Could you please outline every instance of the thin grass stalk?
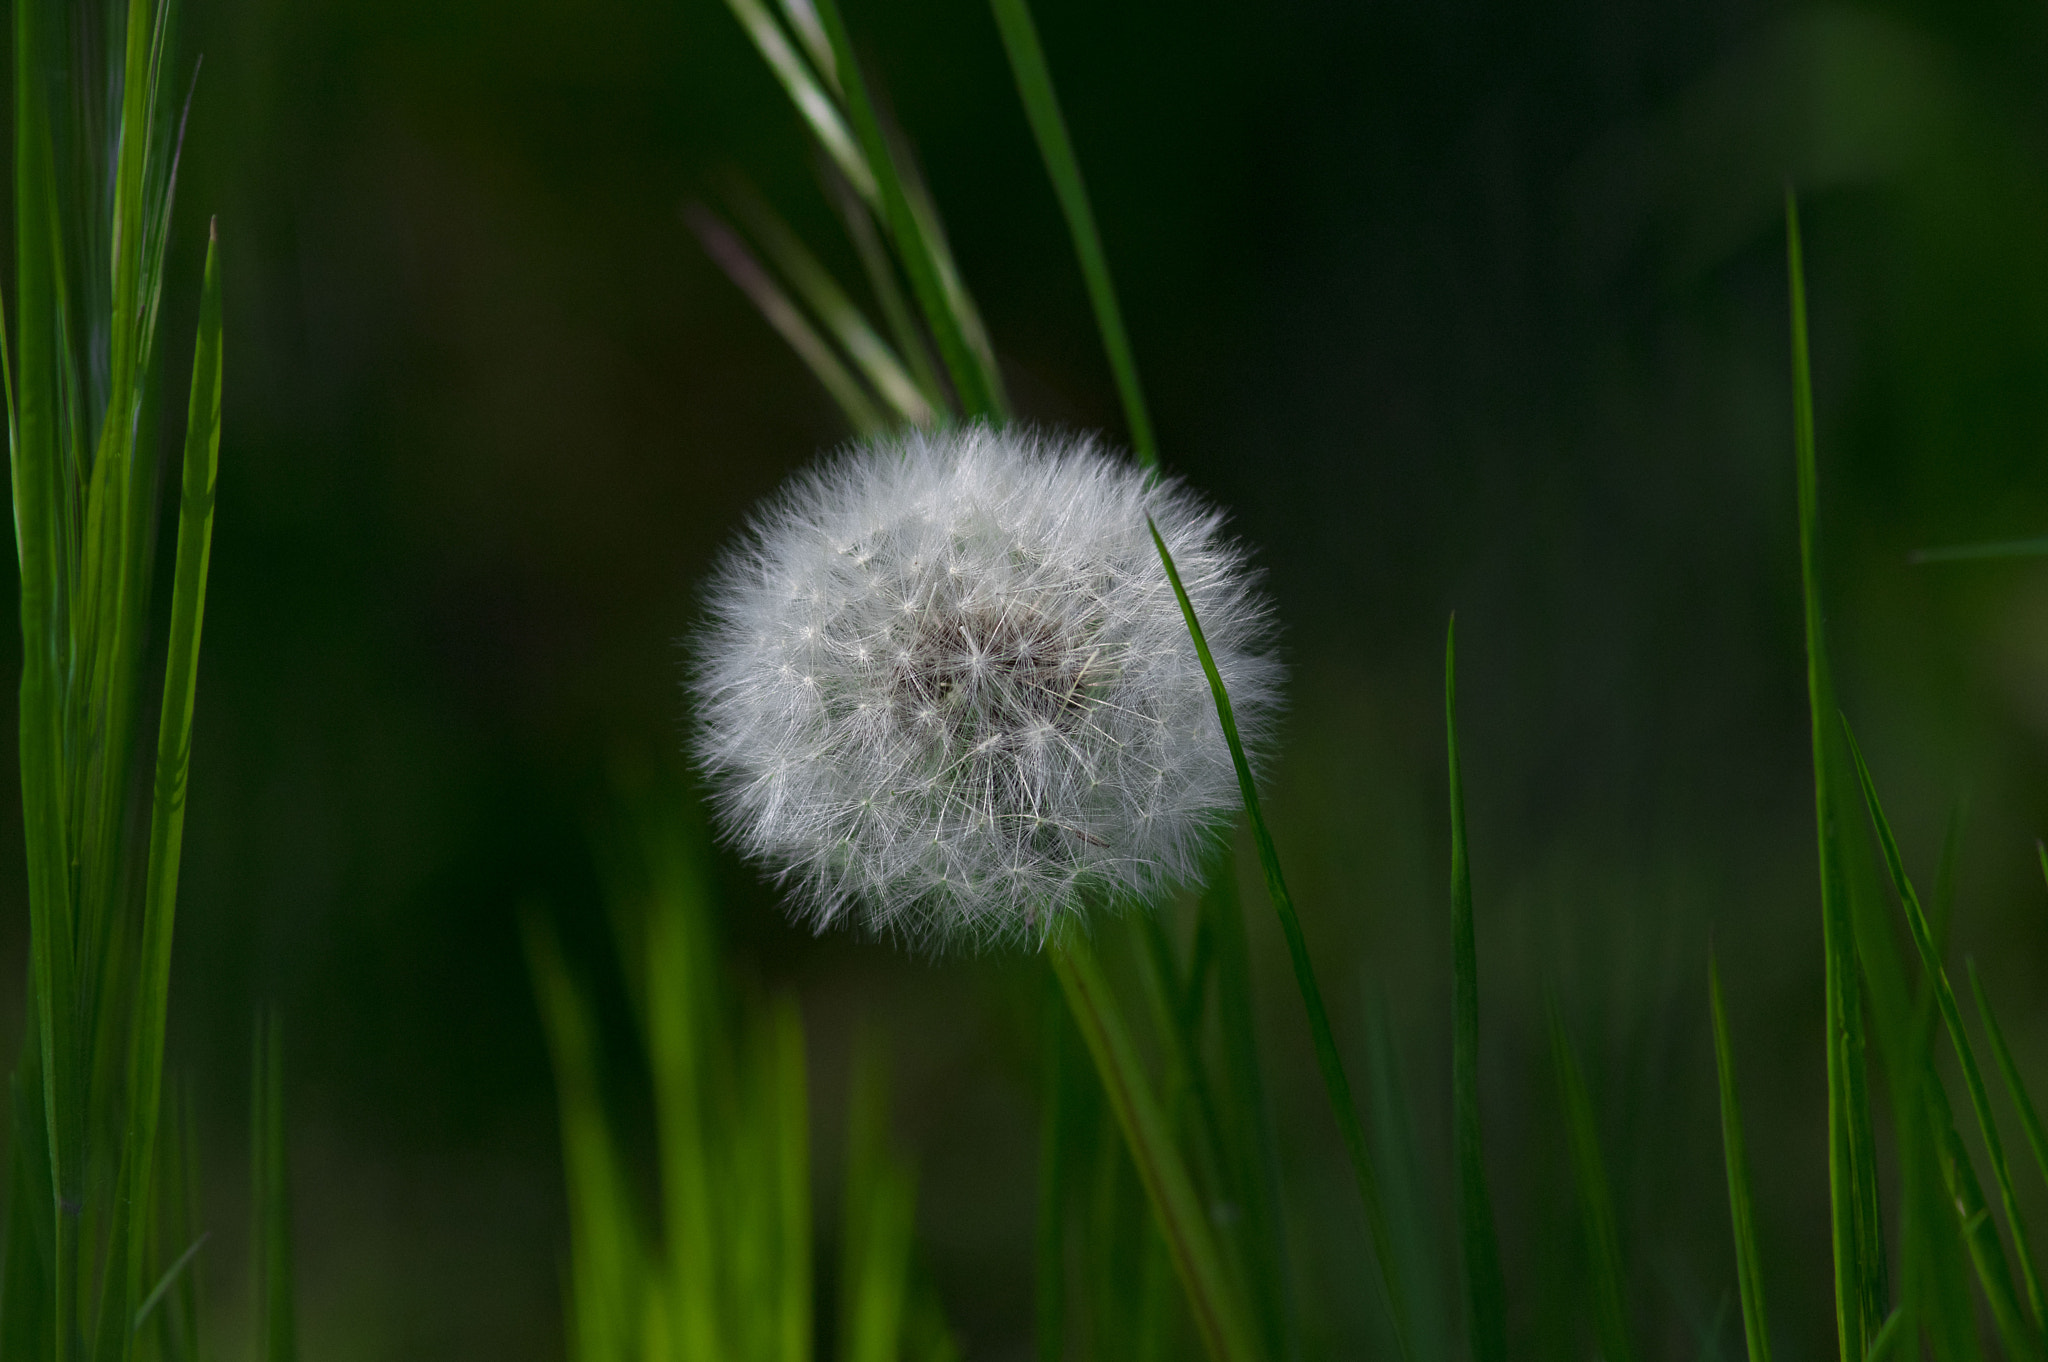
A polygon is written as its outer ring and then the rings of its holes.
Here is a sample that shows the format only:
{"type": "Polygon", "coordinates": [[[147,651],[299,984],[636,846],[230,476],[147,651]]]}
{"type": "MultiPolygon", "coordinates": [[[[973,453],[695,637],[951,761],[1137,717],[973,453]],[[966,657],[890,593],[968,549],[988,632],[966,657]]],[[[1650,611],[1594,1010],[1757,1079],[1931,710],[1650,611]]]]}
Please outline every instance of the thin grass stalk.
{"type": "Polygon", "coordinates": [[[1472,895],[1461,772],[1456,733],[1455,615],[1446,634],[1445,700],[1451,840],[1452,945],[1454,990],[1452,1070],[1453,1132],[1457,1212],[1473,1362],[1506,1362],[1505,1287],[1485,1171],[1478,1094],[1478,983],[1472,895]]]}
{"type": "Polygon", "coordinates": [[[1612,1193],[1598,1141],[1591,1101],[1584,1076],[1553,998],[1550,1008],[1550,1025],[1553,1055],[1578,1193],[1592,1287],[1596,1339],[1603,1362],[1631,1362],[1635,1355],[1628,1336],[1621,1246],[1612,1193]]]}
{"type": "Polygon", "coordinates": [[[1860,993],[1845,884],[1840,863],[1839,824],[1828,739],[1834,705],[1825,645],[1817,562],[1817,488],[1814,423],[1803,265],[1796,201],[1789,187],[1786,194],[1787,256],[1800,557],[1823,930],[1831,1227],[1840,1362],[1856,1362],[1866,1353],[1885,1311],[1881,1227],[1877,1224],[1875,1172],[1870,1155],[1870,1119],[1865,1080],[1860,993]]]}
{"type": "Polygon", "coordinates": [[[1412,1357],[1412,1332],[1406,1295],[1395,1266],[1394,1248],[1375,1167],[1331,1027],[1304,934],[1268,830],[1227,691],[1217,669],[1197,617],[1163,537],[1148,517],[1149,529],[1209,682],[1226,744],[1230,752],[1270,898],[1278,916],[1308,1020],[1326,1096],[1344,1140],[1380,1267],[1382,1285],[1402,1356],[1412,1357]]]}
{"type": "Polygon", "coordinates": [[[1155,438],[1094,215],[1027,0],[990,0],[1025,111],[1070,230],[1097,323],[1127,417],[1134,453],[1141,464],[1152,469],[1159,463],[1155,438]]]}
{"type": "Polygon", "coordinates": [[[889,426],[863,384],[843,364],[838,355],[733,232],[713,214],[698,204],[686,206],[684,216],[706,251],[826,388],[858,435],[870,436],[882,433],[889,426]]]}
{"type": "Polygon", "coordinates": [[[1048,953],[1074,1018],[1088,1046],[1184,1288],[1191,1312],[1213,1362],[1247,1362],[1260,1356],[1235,1287],[1225,1275],[1222,1258],[1115,999],[1089,948],[1077,933],[1066,932],[1048,942],[1048,953]]]}
{"type": "MultiPolygon", "coordinates": [[[[160,1101],[173,934],[189,774],[198,659],[203,630],[221,432],[222,320],[217,231],[210,223],[182,469],[171,617],[150,822],[142,929],[141,962],[127,1070],[129,1125],[124,1159],[133,1176],[123,1202],[125,1216],[146,1215],[160,1101]]],[[[131,1301],[142,1290],[149,1253],[141,1235],[131,1235],[127,1268],[131,1301]]]]}
{"type": "Polygon", "coordinates": [[[1723,1150],[1740,1299],[1748,1362],[1770,1362],[1770,1344],[1760,1256],[1757,1241],[1746,1149],[1732,1047],[1723,1000],[1717,960],[1709,950],[1709,994],[1718,1081],[1723,1150]]]}
{"type": "Polygon", "coordinates": [[[893,152],[869,93],[836,0],[818,0],[816,8],[832,47],[849,117],[862,153],[878,187],[881,213],[966,416],[1002,420],[1007,414],[1000,380],[984,346],[974,345],[973,336],[979,328],[930,213],[914,202],[905,178],[905,169],[893,152]]]}
{"type": "Polygon", "coordinates": [[[1972,958],[1966,965],[1978,1015],[1989,1039],[2010,1099],[2019,1115],[2028,1145],[2044,1181],[2048,1181],[2048,1132],[2044,1132],[2041,1119],[2004,1037],[1972,958]]]}
{"type": "Polygon", "coordinates": [[[1217,1009],[1227,1116],[1234,1118],[1234,1145],[1243,1168],[1240,1174],[1251,1255],[1254,1306],[1259,1309],[1273,1356],[1295,1362],[1301,1352],[1291,1265],[1282,1215],[1282,1196],[1277,1137],[1257,1046],[1245,921],[1238,897],[1235,855],[1227,851],[1205,888],[1201,900],[1202,921],[1213,925],[1208,935],[1215,942],[1217,1009]]]}
{"type": "Polygon", "coordinates": [[[555,1079],[570,1225],[571,1311],[568,1354],[576,1362],[635,1362],[644,1342],[654,1356],[652,1333],[666,1334],[666,1314],[657,1291],[642,1290],[644,1252],[604,1109],[596,1068],[596,1038],[589,1006],[567,971],[554,938],[537,914],[529,912],[523,919],[525,945],[555,1079]]]}
{"type": "MultiPolygon", "coordinates": [[[[1844,732],[1869,814],[1877,832],[1883,857],[1904,911],[1929,984],[1963,1074],[1966,1087],[2012,1238],[2030,1308],[2037,1332],[2044,1315],[2039,1275],[1982,1074],[1964,1027],[1955,995],[1933,940],[1932,933],[1880,803],[1873,780],[1858,744],[1844,719],[1844,732]]],[[[2041,1351],[2042,1345],[2038,1339],[2034,1351],[2041,1351]]]]}
{"type": "Polygon", "coordinates": [[[829,331],[898,420],[926,428],[936,421],[936,411],[896,354],[874,331],[849,297],[783,221],[750,187],[736,180],[727,190],[727,198],[780,272],[829,331]]]}

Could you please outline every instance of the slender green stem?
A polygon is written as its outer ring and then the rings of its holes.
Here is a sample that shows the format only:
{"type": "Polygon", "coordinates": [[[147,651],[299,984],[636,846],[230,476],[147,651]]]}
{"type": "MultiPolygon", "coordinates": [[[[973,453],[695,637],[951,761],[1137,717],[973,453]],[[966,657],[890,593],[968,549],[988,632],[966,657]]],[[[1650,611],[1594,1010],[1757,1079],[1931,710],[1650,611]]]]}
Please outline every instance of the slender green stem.
{"type": "Polygon", "coordinates": [[[1864,1066],[1862,1012],[1846,886],[1840,860],[1838,817],[1828,736],[1835,709],[1825,643],[1818,574],[1817,532],[1818,504],[1813,404],[1802,252],[1796,201],[1788,186],[1786,197],[1787,259],[1801,579],[1823,930],[1831,1225],[1840,1362],[1856,1362],[1865,1353],[1884,1314],[1886,1287],[1864,1066]]]}
{"type": "Polygon", "coordinates": [[[1213,1362],[1240,1362],[1261,1357],[1234,1285],[1226,1276],[1221,1255],[1110,987],[1084,940],[1072,930],[1055,933],[1047,950],[1074,1019],[1086,1042],[1165,1239],[1203,1341],[1213,1362]]]}
{"type": "Polygon", "coordinates": [[[1231,702],[1171,553],[1157,527],[1149,518],[1147,523],[1208,680],[1227,747],[1230,752],[1271,901],[1279,919],[1307,1017],[1326,1095],[1343,1137],[1367,1219],[1397,1340],[1404,1357],[1412,1356],[1412,1334],[1405,1287],[1399,1277],[1394,1246],[1377,1175],[1316,977],[1302,927],[1281,869],[1276,848],[1266,824],[1231,702]]]}
{"type": "Polygon", "coordinates": [[[1716,958],[1709,952],[1709,989],[1719,1090],[1721,1123],[1732,1232],[1735,1246],[1739,1293],[1749,1362],[1770,1362],[1770,1348],[1760,1257],[1757,1242],[1747,1158],[1732,1051],[1716,958]]]}
{"type": "Polygon", "coordinates": [[[1069,228],[1101,336],[1127,417],[1136,458],[1144,467],[1158,466],[1156,441],[1095,219],[1027,0],[990,0],[1021,99],[1069,228]]]}
{"type": "Polygon", "coordinates": [[[1987,1088],[1962,1021],[1957,1000],[1934,942],[1932,932],[1877,796],[1874,783],[1858,744],[1844,719],[1844,732],[1865,801],[1878,835],[1883,857],[1902,905],[1927,978],[1962,1072],[2012,1238],[2036,1333],[2034,1353],[2043,1350],[2038,1334],[2044,1314],[2041,1284],[2029,1238],[1989,1100],[1987,1088]]]}
{"type": "Polygon", "coordinates": [[[1995,1016],[1974,962],[1969,960],[1967,969],[1979,1017],[1991,1042],[1994,1055],[2007,1087],[2008,1093],[2019,1115],[2028,1144],[2044,1180],[2048,1182],[2048,1136],[1995,1016]]]}

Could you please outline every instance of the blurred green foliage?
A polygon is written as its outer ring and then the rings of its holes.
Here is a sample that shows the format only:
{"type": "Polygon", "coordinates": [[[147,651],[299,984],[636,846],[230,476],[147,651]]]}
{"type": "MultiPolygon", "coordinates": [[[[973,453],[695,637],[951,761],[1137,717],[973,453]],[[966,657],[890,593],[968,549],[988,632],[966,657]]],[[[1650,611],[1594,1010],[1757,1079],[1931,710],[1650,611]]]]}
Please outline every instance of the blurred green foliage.
{"type": "MultiPolygon", "coordinates": [[[[1926,881],[1952,801],[1968,792],[1949,956],[1976,955],[2019,1070],[2048,1073],[2048,941],[2031,842],[2048,824],[2048,566],[2024,562],[1909,566],[1910,550],[2048,530],[2047,13],[2020,0],[1829,7],[1629,0],[1362,5],[1287,0],[1262,7],[1034,5],[1169,464],[1234,508],[1283,612],[1296,704],[1268,806],[1353,1073],[1383,1005],[1385,1063],[1417,1108],[1416,1179],[1439,1206],[1452,1185],[1439,630],[1454,605],[1463,637],[1460,723],[1482,973],[1479,1074],[1514,1356],[1592,1346],[1581,1220],[1543,999],[1554,983],[1608,1178],[1637,1353],[1735,1357],[1743,1350],[1702,975],[1709,930],[1719,946],[1776,1350],[1810,1358],[1832,1350],[1820,949],[1793,492],[1780,203],[1789,174],[1805,207],[1822,495],[1821,562],[1840,692],[1882,782],[1906,863],[1926,881]]],[[[521,951],[516,905],[546,900],[566,958],[593,986],[596,1043],[624,1074],[638,1052],[590,847],[616,753],[679,765],[678,655],[698,573],[749,503],[842,433],[828,398],[692,241],[677,208],[739,168],[814,246],[840,241],[782,92],[717,2],[194,4],[183,45],[204,55],[183,196],[221,211],[232,373],[173,994],[172,1062],[189,1080],[216,1215],[237,1205],[250,1004],[275,1001],[290,1032],[299,1320],[307,1357],[557,1357],[565,1213],[550,1071],[521,951]]],[[[722,857],[709,869],[733,950],[805,1001],[823,1207],[836,1207],[852,1020],[871,1020],[894,1055],[900,1127],[919,1167],[918,1238],[968,1356],[1024,1356],[1031,1333],[1039,982],[1032,961],[930,961],[790,930],[751,871],[722,857]]],[[[986,9],[858,3],[847,16],[928,176],[1021,416],[1123,432],[1083,286],[986,9]]],[[[1383,1337],[1344,1152],[1329,1119],[1277,934],[1253,913],[1252,968],[1309,1354],[1383,1337]]],[[[26,921],[18,815],[0,845],[16,962],[26,921]]],[[[169,275],[196,278],[204,240],[191,217],[174,228],[169,275]]],[[[194,300],[169,296],[166,363],[181,373],[194,300]]],[[[2023,1172],[2017,1196],[2037,1226],[2048,1198],[2023,1172]]]]}

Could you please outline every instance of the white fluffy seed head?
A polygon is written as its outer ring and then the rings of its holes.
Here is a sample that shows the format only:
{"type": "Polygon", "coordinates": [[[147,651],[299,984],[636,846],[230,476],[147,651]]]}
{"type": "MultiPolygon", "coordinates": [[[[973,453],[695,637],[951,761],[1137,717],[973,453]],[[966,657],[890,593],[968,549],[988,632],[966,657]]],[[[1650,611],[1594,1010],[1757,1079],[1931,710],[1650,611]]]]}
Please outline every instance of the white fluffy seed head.
{"type": "Polygon", "coordinates": [[[1081,439],[978,426],[868,441],[796,477],[762,508],[717,569],[708,592],[708,620],[693,640],[694,745],[727,839],[776,874],[798,912],[818,928],[851,918],[867,929],[942,948],[1038,943],[1059,915],[1144,900],[1189,877],[1240,796],[1207,681],[1145,521],[1150,515],[1171,551],[1249,744],[1259,749],[1278,707],[1280,667],[1270,653],[1270,615],[1241,551],[1221,535],[1222,516],[1174,480],[1159,482],[1081,439]]]}

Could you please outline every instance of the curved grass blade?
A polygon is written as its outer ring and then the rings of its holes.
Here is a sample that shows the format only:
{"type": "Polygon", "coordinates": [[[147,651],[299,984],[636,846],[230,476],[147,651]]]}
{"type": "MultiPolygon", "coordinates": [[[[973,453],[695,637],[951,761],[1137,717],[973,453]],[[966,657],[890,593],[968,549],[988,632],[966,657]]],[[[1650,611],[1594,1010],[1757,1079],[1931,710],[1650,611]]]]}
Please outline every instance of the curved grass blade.
{"type": "Polygon", "coordinates": [[[882,316],[922,395],[935,410],[954,416],[926,336],[914,318],[876,224],[871,206],[827,163],[821,163],[821,175],[827,193],[842,217],[882,316]]]}
{"type": "Polygon", "coordinates": [[[1230,699],[1169,550],[1157,527],[1148,516],[1148,526],[1211,688],[1222,732],[1230,752],[1268,890],[1281,926],[1308,1020],[1326,1095],[1343,1137],[1366,1215],[1396,1336],[1404,1357],[1412,1356],[1412,1334],[1407,1297],[1396,1267],[1395,1248],[1379,1188],[1380,1182],[1335,1041],[1299,918],[1282,874],[1277,852],[1265,821],[1230,699]]]}
{"type": "Polygon", "coordinates": [[[1553,1058],[1564,1112],[1590,1267],[1596,1337],[1603,1362],[1632,1362],[1635,1353],[1629,1343],[1620,1242],[1611,1189],[1600,1150],[1592,1106],[1584,1077],[1554,1000],[1549,1008],[1553,1058]]]}
{"type": "Polygon", "coordinates": [[[1747,1157],[1732,1053],[1716,958],[1709,950],[1709,988],[1718,1081],[1723,1144],[1740,1299],[1749,1362],[1769,1362],[1770,1352],[1760,1256],[1757,1245],[1747,1157]]]}
{"type": "Polygon", "coordinates": [[[1238,1182],[1244,1203],[1254,1305],[1260,1312],[1273,1357],[1294,1360],[1300,1356],[1299,1328],[1295,1316],[1295,1294],[1282,1214],[1281,1178],[1273,1114],[1258,1056],[1245,921],[1239,901],[1235,854],[1227,851],[1204,887],[1199,907],[1215,952],[1218,1026],[1221,1044],[1222,1115],[1230,1124],[1229,1139],[1240,1167],[1238,1182]]]}
{"type": "Polygon", "coordinates": [[[832,396],[857,433],[865,436],[879,434],[888,427],[868,394],[827,343],[733,233],[718,218],[700,205],[690,204],[684,210],[685,217],[710,256],[755,305],[764,318],[781,335],[832,396]]]}
{"type": "Polygon", "coordinates": [[[122,1161],[129,1178],[115,1231],[127,1238],[127,1301],[142,1294],[146,1269],[147,1237],[135,1231],[136,1222],[147,1218],[161,1102],[163,1054],[199,653],[203,629],[221,426],[222,322],[217,233],[210,224],[184,450],[171,616],[150,823],[139,973],[128,1056],[128,1120],[122,1161]]]}
{"type": "Polygon", "coordinates": [[[1887,1283],[1868,1097],[1861,993],[1839,837],[1840,824],[1830,738],[1835,708],[1820,596],[1817,537],[1818,503],[1812,388],[1802,250],[1796,200],[1788,185],[1786,193],[1787,260],[1801,581],[1823,930],[1831,1224],[1840,1362],[1859,1362],[1886,1313],[1887,1283]]]}
{"type": "Polygon", "coordinates": [[[1069,228],[1105,349],[1129,423],[1134,452],[1139,462],[1149,468],[1158,466],[1156,442],[1095,219],[1027,0],[990,0],[1019,94],[1069,228]]]}
{"type": "Polygon", "coordinates": [[[646,1271],[645,1252],[633,1212],[634,1203],[606,1117],[597,1072],[596,1037],[589,1004],[569,974],[553,936],[537,913],[527,912],[522,921],[526,950],[555,1077],[570,1226],[570,1272],[573,1306],[570,1355],[574,1362],[621,1362],[640,1355],[638,1343],[649,1313],[641,1302],[646,1271]]]}
{"type": "Polygon", "coordinates": [[[836,0],[819,0],[815,7],[832,47],[854,133],[876,183],[883,218],[966,417],[1001,421],[1007,414],[1001,384],[976,311],[961,282],[930,205],[907,162],[890,144],[855,56],[836,0]]]}
{"type": "Polygon", "coordinates": [[[1478,1031],[1478,989],[1473,908],[1461,776],[1456,734],[1455,615],[1447,629],[1445,684],[1452,864],[1452,928],[1454,991],[1453,1069],[1453,1127],[1457,1214],[1469,1313],[1472,1352],[1475,1362],[1506,1362],[1505,1289],[1484,1167],[1477,1079],[1478,1031]]]}
{"type": "MultiPolygon", "coordinates": [[[[873,203],[878,195],[875,176],[848,128],[836,103],[819,84],[810,66],[794,51],[780,26],[758,0],[727,0],[728,6],[787,93],[819,145],[863,197],[873,203]]],[[[819,67],[837,80],[832,64],[825,61],[819,67]]]]}
{"type": "Polygon", "coordinates": [[[1965,1084],[2006,1216],[2034,1324],[2031,1353],[2041,1354],[2040,1323],[2044,1315],[2039,1275],[1980,1068],[1962,1022],[1957,1002],[1916,892],[1907,873],[1860,748],[1844,718],[1843,729],[1869,815],[1875,827],[1883,857],[1904,910],[1925,973],[1963,1073],[1965,1084]]]}
{"type": "Polygon", "coordinates": [[[1063,932],[1048,942],[1048,953],[1075,1020],[1087,1044],[1169,1250],[1206,1349],[1214,1362],[1248,1362],[1261,1356],[1233,1283],[1224,1275],[1223,1260],[1111,990],[1086,942],[1076,932],[1063,932]]]}
{"type": "Polygon", "coordinates": [[[829,330],[875,390],[901,420],[920,426],[932,426],[937,414],[895,353],[875,332],[852,300],[774,211],[746,185],[734,183],[727,195],[755,238],[787,280],[829,330]]]}
{"type": "Polygon", "coordinates": [[[2027,1141],[2044,1180],[2048,1182],[2048,1132],[2044,1132],[2041,1120],[1999,1026],[1973,960],[1966,963],[1978,1015],[1990,1041],[2010,1097],[2019,1114],[2027,1141]]]}

